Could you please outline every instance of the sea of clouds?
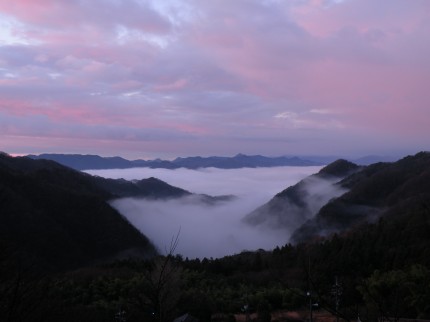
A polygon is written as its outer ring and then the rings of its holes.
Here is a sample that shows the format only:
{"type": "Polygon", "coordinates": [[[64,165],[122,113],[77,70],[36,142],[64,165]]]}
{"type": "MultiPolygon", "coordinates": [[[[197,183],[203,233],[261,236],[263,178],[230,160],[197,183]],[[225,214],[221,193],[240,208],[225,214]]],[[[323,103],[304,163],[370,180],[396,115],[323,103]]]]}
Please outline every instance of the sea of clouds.
{"type": "Polygon", "coordinates": [[[237,253],[245,250],[270,249],[283,245],[288,242],[290,236],[285,230],[273,229],[266,227],[253,227],[242,222],[244,216],[271,199],[274,195],[304,178],[319,171],[321,167],[276,167],[274,168],[258,168],[226,169],[207,168],[192,170],[182,168],[173,170],[142,168],[103,170],[88,170],[87,173],[108,178],[123,178],[127,180],[131,180],[155,177],[175,186],[182,188],[194,193],[216,196],[223,195],[233,195],[237,197],[233,200],[210,205],[203,202],[198,198],[189,197],[167,200],[149,200],[134,198],[123,198],[114,200],[110,203],[145,235],[149,237],[162,253],[169,248],[171,239],[180,231],[179,242],[176,252],[190,258],[220,257],[237,253]]]}

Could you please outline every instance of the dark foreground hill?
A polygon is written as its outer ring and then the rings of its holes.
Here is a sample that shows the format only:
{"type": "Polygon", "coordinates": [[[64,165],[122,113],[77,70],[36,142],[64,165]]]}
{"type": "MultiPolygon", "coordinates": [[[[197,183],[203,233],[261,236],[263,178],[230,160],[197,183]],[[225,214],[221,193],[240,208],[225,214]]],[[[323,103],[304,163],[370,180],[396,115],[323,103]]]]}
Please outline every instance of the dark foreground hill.
{"type": "Polygon", "coordinates": [[[0,153],[0,243],[5,250],[27,262],[53,269],[68,269],[113,259],[130,257],[145,258],[156,254],[155,249],[148,239],[136,229],[114,209],[107,203],[112,197],[133,196],[157,198],[176,197],[191,194],[186,191],[169,185],[154,178],[133,182],[122,180],[112,180],[94,177],[81,173],[49,160],[34,160],[27,158],[13,158],[0,153]]]}

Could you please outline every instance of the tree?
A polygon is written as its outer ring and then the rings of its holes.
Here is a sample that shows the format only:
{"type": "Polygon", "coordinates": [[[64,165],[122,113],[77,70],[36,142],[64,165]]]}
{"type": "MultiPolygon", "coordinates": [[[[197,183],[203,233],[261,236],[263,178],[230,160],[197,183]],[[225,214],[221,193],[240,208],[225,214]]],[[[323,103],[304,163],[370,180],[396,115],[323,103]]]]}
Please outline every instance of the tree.
{"type": "Polygon", "coordinates": [[[430,317],[430,291],[428,287],[430,284],[430,270],[422,265],[414,265],[405,270],[395,270],[384,272],[376,270],[359,288],[370,311],[373,311],[381,317],[385,319],[391,319],[391,321],[397,321],[399,317],[418,318],[430,317]]]}
{"type": "Polygon", "coordinates": [[[179,241],[179,231],[176,237],[172,238],[169,249],[164,256],[160,256],[150,261],[144,270],[130,281],[132,289],[130,296],[130,300],[131,304],[139,308],[142,312],[146,314],[154,320],[158,322],[169,322],[174,318],[176,306],[180,296],[180,291],[181,271],[176,262],[174,253],[179,241]]]}
{"type": "Polygon", "coordinates": [[[263,299],[258,303],[257,310],[257,321],[260,322],[270,322],[271,320],[271,311],[269,303],[264,299],[263,299]]]}

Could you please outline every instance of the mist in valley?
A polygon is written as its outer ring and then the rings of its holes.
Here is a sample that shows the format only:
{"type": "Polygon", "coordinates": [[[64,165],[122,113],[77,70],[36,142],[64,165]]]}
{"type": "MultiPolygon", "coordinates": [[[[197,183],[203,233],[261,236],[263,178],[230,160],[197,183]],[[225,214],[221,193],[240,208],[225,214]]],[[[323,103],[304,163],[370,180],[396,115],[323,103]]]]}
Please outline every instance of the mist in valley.
{"type": "Polygon", "coordinates": [[[85,172],[108,178],[123,178],[127,180],[137,180],[150,177],[155,177],[173,185],[197,194],[207,194],[212,196],[227,195],[233,195],[237,197],[228,201],[221,201],[211,206],[197,196],[193,195],[177,199],[161,200],[153,200],[133,198],[123,198],[114,200],[110,203],[144,234],[150,238],[162,254],[169,245],[171,240],[180,230],[179,243],[176,252],[190,258],[218,257],[238,253],[245,250],[272,249],[277,246],[281,246],[288,242],[290,236],[288,232],[284,230],[275,229],[265,226],[251,226],[244,223],[242,219],[248,214],[271,199],[274,195],[304,178],[319,171],[321,167],[277,167],[273,168],[249,168],[225,170],[224,169],[206,168],[197,170],[181,169],[172,170],[143,168],[104,170],[90,170],[85,172]]]}
{"type": "Polygon", "coordinates": [[[338,197],[348,191],[336,183],[341,179],[336,177],[330,178],[323,178],[312,175],[304,179],[292,189],[288,189],[282,192],[269,202],[256,209],[243,218],[243,221],[254,226],[265,227],[274,231],[281,230],[288,235],[292,234],[303,224],[308,220],[313,218],[325,204],[326,204],[332,199],[338,197]]]}

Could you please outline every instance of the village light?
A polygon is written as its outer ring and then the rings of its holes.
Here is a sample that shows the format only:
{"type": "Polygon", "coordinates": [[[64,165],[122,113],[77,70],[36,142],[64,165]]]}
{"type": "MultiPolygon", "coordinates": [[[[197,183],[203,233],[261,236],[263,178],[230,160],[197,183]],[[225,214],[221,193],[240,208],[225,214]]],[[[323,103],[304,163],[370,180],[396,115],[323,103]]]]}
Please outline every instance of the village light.
{"type": "Polygon", "coordinates": [[[121,307],[118,312],[115,315],[115,320],[119,322],[126,322],[126,311],[121,309],[121,307]]]}

